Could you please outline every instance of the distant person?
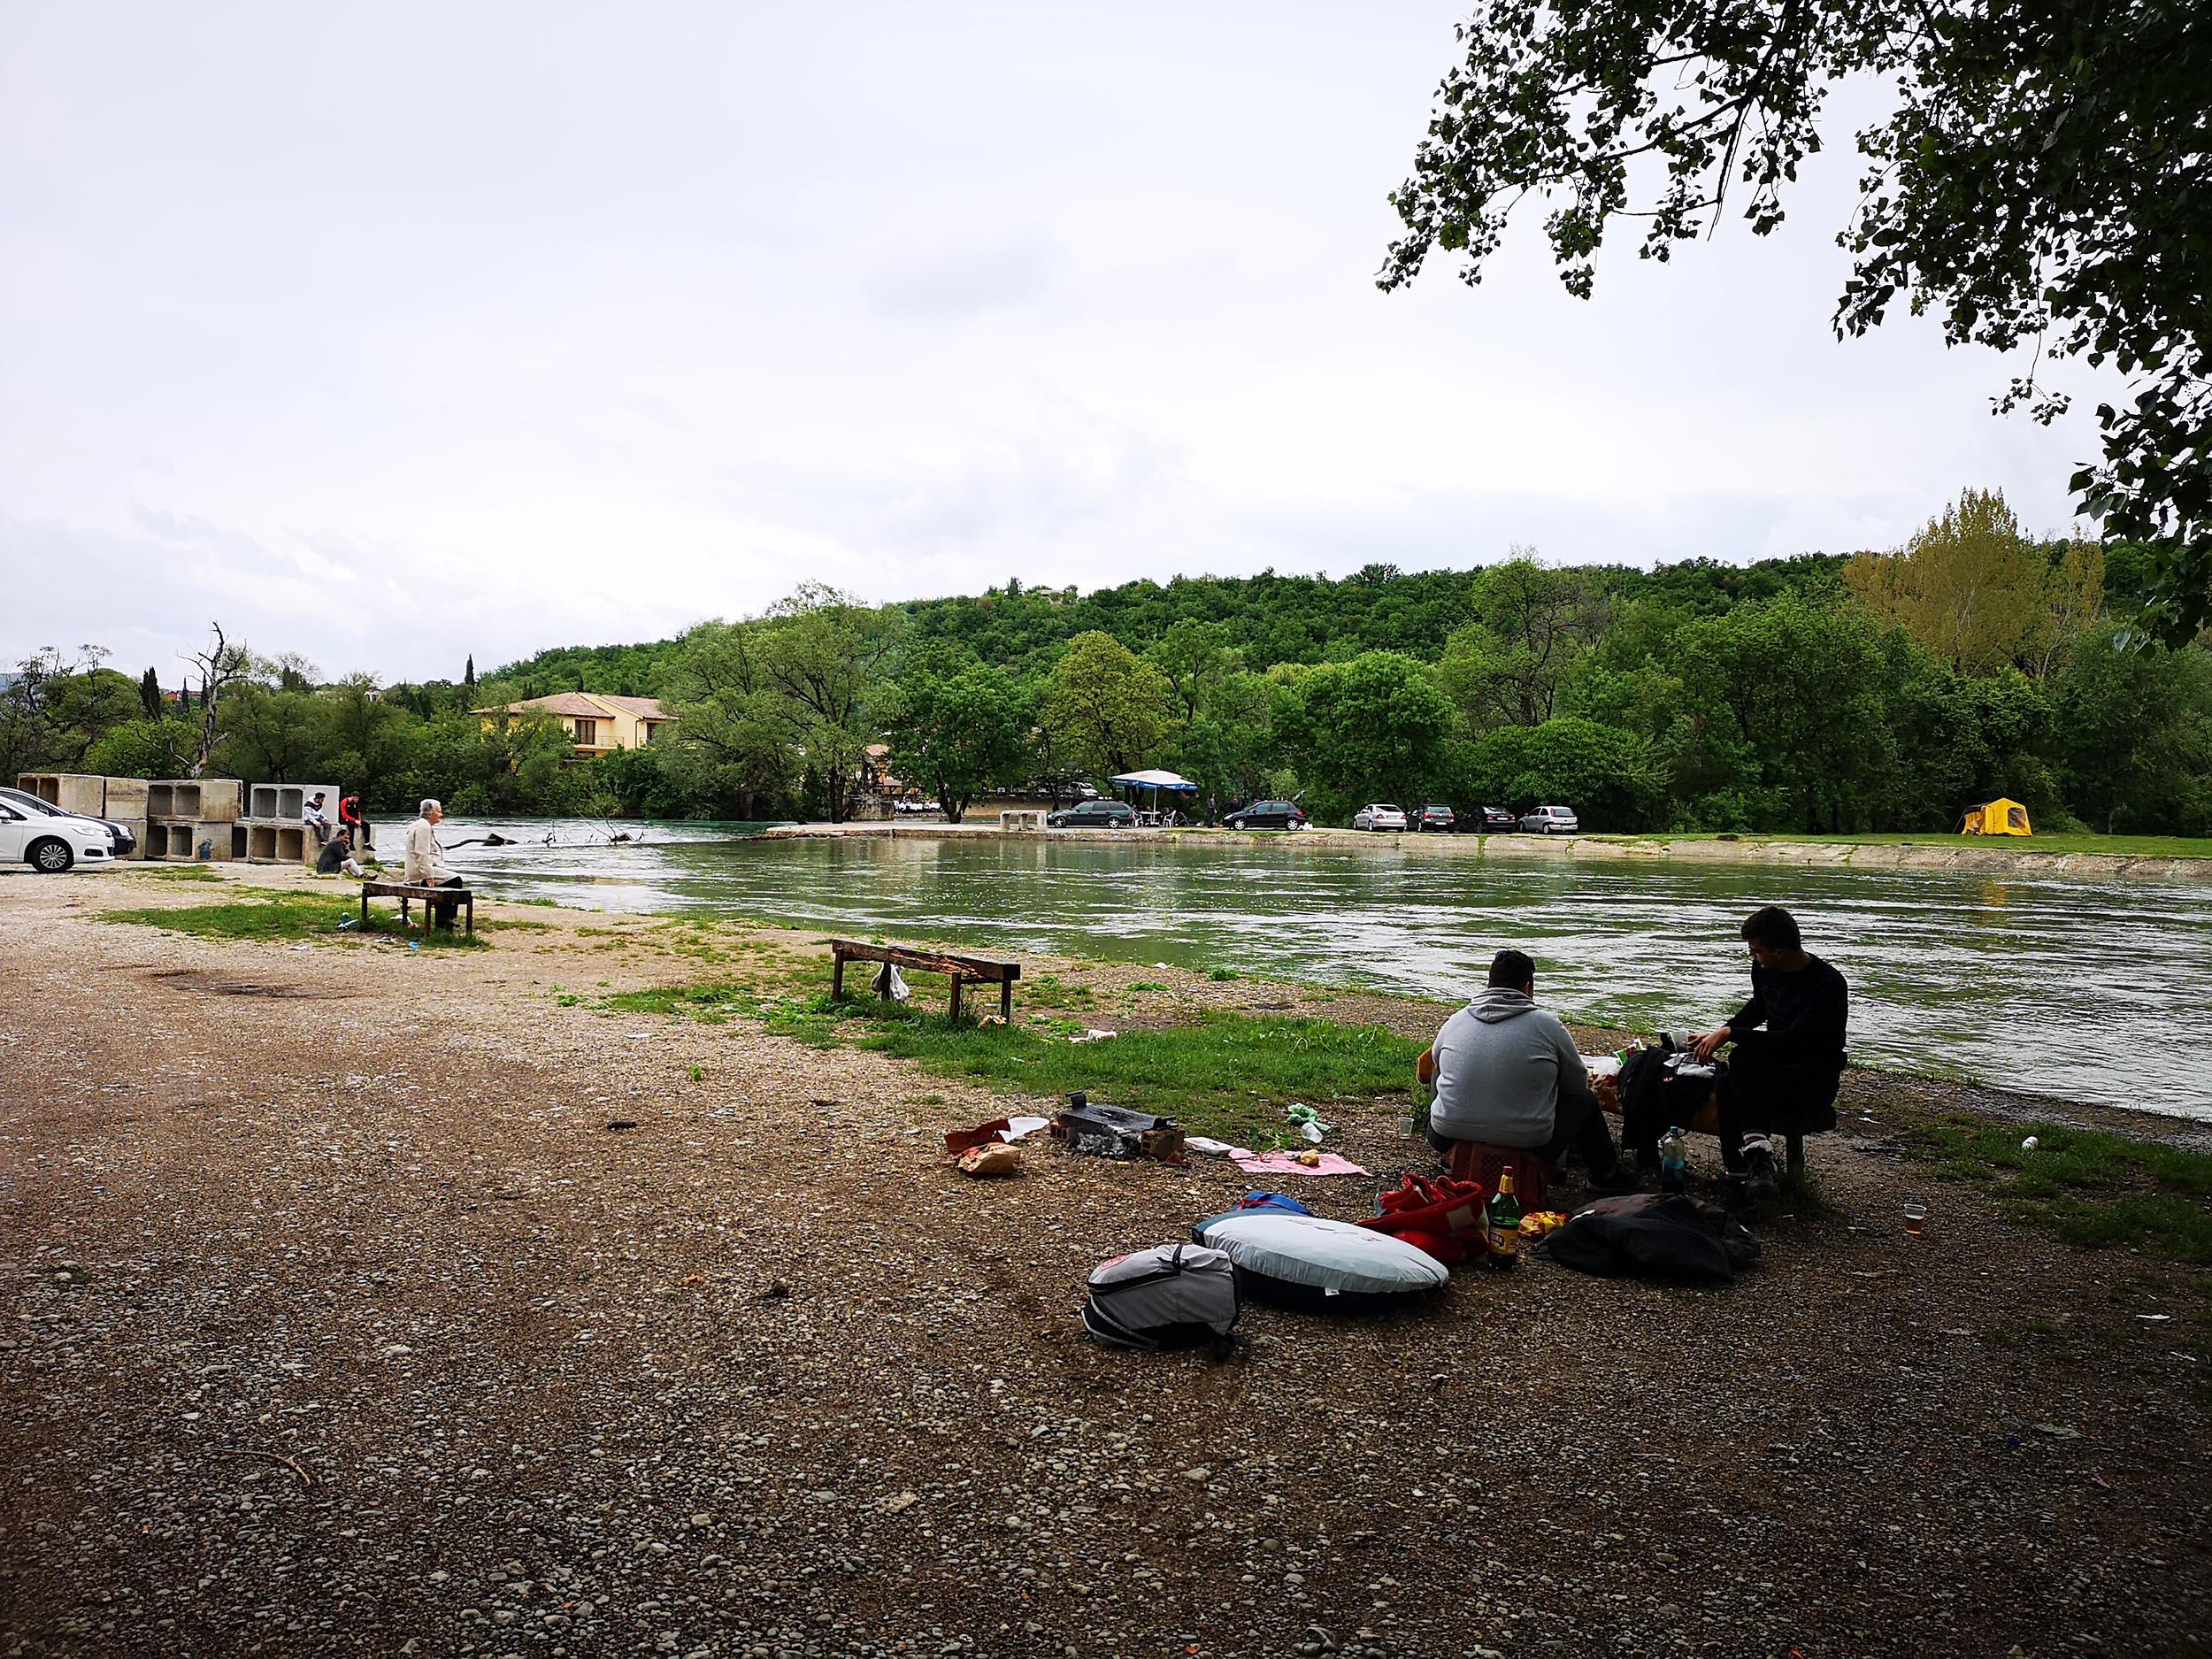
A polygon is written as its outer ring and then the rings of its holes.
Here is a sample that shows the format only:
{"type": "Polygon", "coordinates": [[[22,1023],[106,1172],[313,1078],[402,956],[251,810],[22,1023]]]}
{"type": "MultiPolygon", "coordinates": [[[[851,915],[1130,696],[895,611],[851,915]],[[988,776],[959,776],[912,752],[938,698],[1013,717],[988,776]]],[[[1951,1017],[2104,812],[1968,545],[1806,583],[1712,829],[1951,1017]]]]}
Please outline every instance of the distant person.
{"type": "Polygon", "coordinates": [[[373,850],[373,836],[357,793],[342,795],[337,806],[341,826],[353,830],[356,847],[365,852],[373,850]]]}
{"type": "MultiPolygon", "coordinates": [[[[429,887],[461,887],[466,884],[448,868],[434,830],[444,816],[441,803],[433,797],[420,802],[419,817],[408,826],[403,874],[408,885],[429,887]]],[[[457,901],[439,900],[426,902],[436,926],[450,928],[457,906],[457,901]]]]}
{"type": "Polygon", "coordinates": [[[1533,960],[1519,950],[1503,949],[1494,957],[1486,990],[1445,1021],[1424,1061],[1432,1060],[1434,1079],[1430,1132],[1431,1144],[1448,1156],[1455,1142],[1470,1141],[1532,1152],[1555,1166],[1573,1149],[1586,1164],[1593,1190],[1615,1193],[1633,1190],[1637,1178],[1620,1162],[1575,1041],[1558,1018],[1533,1003],[1533,960]]]}
{"type": "Polygon", "coordinates": [[[324,805],[325,795],[318,791],[306,803],[303,810],[303,822],[315,834],[319,847],[328,844],[331,835],[331,826],[324,805]]]}
{"type": "Polygon", "coordinates": [[[1724,1163],[1731,1171],[1747,1173],[1755,1186],[1771,1190],[1777,1179],[1769,1134],[1816,1133],[1836,1128],[1834,1104],[1845,1065],[1848,987],[1838,969],[1804,949],[1798,924],[1787,910],[1768,905],[1755,911],[1740,926],[1751,963],[1752,996],[1725,1025],[1691,1039],[1693,1053],[1708,1061],[1725,1044],[1734,1045],[1717,1082],[1718,1128],[1724,1163]]]}
{"type": "Polygon", "coordinates": [[[350,830],[342,827],[324,845],[317,861],[316,869],[318,874],[342,873],[355,879],[366,879],[367,872],[354,857],[350,830]]]}

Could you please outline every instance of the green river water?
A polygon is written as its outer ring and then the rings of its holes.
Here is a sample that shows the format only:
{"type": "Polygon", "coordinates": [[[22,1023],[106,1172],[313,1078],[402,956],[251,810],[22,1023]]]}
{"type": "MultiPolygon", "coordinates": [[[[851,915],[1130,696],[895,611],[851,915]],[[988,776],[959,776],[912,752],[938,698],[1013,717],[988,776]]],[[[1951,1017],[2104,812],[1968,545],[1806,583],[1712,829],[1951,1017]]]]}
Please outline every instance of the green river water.
{"type": "Polygon", "coordinates": [[[1748,990],[1737,925],[1756,903],[1781,902],[1798,914],[1810,949],[1837,964],[1852,985],[1851,1049],[1855,1061],[2084,1101],[2212,1119],[2212,898],[2205,888],[1945,873],[1453,856],[1417,848],[1175,847],[1135,837],[1024,841],[926,837],[763,841],[733,826],[649,825],[641,846],[611,847],[597,825],[448,821],[441,835],[449,843],[496,829],[518,845],[457,849],[450,859],[483,892],[620,911],[749,916],[803,926],[1269,974],[1456,999],[1480,984],[1491,953],[1511,943],[1538,959],[1540,1000],[1571,1018],[1640,1029],[1699,1030],[1731,1013],[1748,990]]]}

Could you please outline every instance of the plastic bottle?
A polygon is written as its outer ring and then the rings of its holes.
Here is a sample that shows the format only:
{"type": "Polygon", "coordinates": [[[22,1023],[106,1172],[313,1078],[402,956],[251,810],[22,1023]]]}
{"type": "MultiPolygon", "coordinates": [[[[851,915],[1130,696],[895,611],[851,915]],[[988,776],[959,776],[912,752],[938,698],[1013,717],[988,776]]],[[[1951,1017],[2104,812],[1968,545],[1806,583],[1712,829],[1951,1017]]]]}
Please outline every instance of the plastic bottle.
{"type": "Polygon", "coordinates": [[[1660,1185],[1663,1192],[1681,1193],[1686,1186],[1686,1161],[1687,1141],[1685,1131],[1678,1125],[1670,1127],[1658,1144],[1660,1161],[1660,1185]]]}
{"type": "Polygon", "coordinates": [[[1510,1166],[1501,1171],[1497,1192],[1490,1201],[1486,1212],[1486,1265],[1503,1271],[1518,1266],[1519,1231],[1522,1211],[1514,1190],[1514,1178],[1510,1166]]]}

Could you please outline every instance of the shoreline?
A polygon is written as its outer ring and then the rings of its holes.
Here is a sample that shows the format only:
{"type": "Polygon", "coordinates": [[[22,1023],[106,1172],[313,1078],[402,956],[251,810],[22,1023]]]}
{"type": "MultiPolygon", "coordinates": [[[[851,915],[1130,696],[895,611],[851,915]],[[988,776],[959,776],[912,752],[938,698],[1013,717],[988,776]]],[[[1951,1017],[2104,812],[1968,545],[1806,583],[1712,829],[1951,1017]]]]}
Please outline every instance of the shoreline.
{"type": "Polygon", "coordinates": [[[977,840],[1026,842],[1119,841],[1133,846],[1207,848],[1283,846],[1306,850],[1387,849],[1424,851],[1448,859],[1528,861],[1671,862],[1808,867],[1816,869],[1942,872],[2154,885],[2212,883],[2212,857],[2039,850],[2006,846],[1802,841],[1747,835],[1728,841],[1711,836],[1567,836],[1383,833],[1319,827],[1294,833],[1196,828],[1129,831],[1052,829],[1008,830],[995,823],[909,823],[872,821],[775,826],[746,839],[977,840]]]}
{"type": "MultiPolygon", "coordinates": [[[[1215,981],[1205,966],[1168,966],[1062,952],[1020,952],[1026,984],[1035,985],[1038,974],[1080,973],[1115,990],[1165,978],[1174,987],[1173,1006],[1187,1012],[1277,1010],[1288,1005],[1256,1000],[1252,993],[1293,994],[1302,1015],[1353,1025],[1379,1025],[1406,1035],[1431,1035],[1459,1002],[1367,987],[1241,972],[1231,981],[1215,981]]],[[[2212,1118],[2062,1097],[1989,1082],[1883,1064],[1851,1064],[1845,1072],[1845,1094],[1839,1099],[1839,1135],[1847,1133],[1849,1114],[1870,1095],[1882,1111],[1896,1103],[1925,1113],[1963,1112],[2003,1125],[2056,1122],[2196,1150],[2212,1151],[2212,1118]]],[[[501,918],[526,927],[549,913],[583,918],[574,925],[593,934],[694,920],[681,913],[621,910],[580,903],[531,902],[479,895],[478,914],[495,926],[501,918]]],[[[348,898],[354,887],[284,865],[197,865],[222,872],[223,885],[348,898]]],[[[840,929],[796,926],[751,916],[719,922],[792,951],[823,949],[840,929]]],[[[1643,1033],[1561,1014],[1586,1053],[1609,1053],[1643,1033]]],[[[174,887],[162,875],[131,877],[129,871],[164,866],[118,865],[134,887],[190,900],[214,896],[213,882],[174,887]]],[[[903,941],[925,948],[967,949],[958,941],[920,933],[903,941]]],[[[1064,839],[1099,832],[1049,832],[1064,839]]],[[[996,829],[972,833],[998,837],[996,829]]]]}

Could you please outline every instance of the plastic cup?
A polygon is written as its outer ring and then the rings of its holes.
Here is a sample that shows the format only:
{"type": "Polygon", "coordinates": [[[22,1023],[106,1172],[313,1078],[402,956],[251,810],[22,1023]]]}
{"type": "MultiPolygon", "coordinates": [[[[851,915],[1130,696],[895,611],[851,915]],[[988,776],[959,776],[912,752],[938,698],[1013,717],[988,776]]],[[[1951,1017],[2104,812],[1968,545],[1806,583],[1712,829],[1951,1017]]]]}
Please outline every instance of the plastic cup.
{"type": "Polygon", "coordinates": [[[1908,1236],[1916,1238],[1923,1236],[1928,1210],[1926,1204],[1916,1202],[1907,1202],[1903,1208],[1905,1227],[1908,1236]]]}

